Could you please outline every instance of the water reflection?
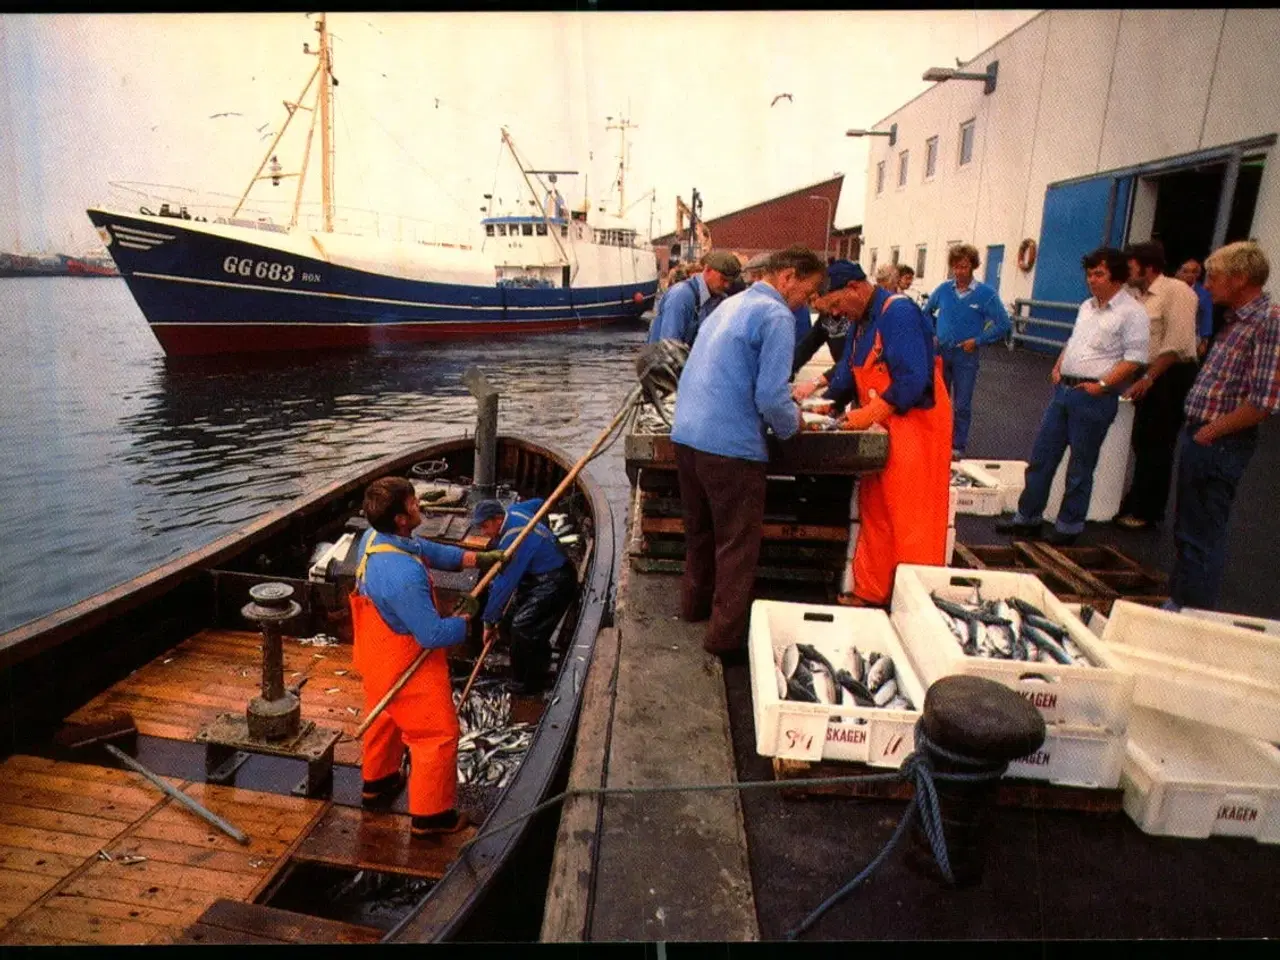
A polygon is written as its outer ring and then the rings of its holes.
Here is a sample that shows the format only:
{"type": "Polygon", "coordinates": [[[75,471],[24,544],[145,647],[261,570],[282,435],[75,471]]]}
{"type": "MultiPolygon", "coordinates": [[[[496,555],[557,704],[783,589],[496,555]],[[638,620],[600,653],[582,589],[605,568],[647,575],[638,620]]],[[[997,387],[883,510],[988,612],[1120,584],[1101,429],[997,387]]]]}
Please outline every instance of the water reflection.
{"type": "MultiPolygon", "coordinates": [[[[632,359],[645,330],[634,324],[531,338],[398,347],[362,352],[321,352],[288,357],[164,358],[121,283],[51,278],[0,287],[0,333],[5,339],[11,376],[0,379],[0,497],[7,548],[0,552],[0,631],[75,602],[244,525],[277,505],[390,453],[473,430],[475,403],[460,380],[467,367],[477,365],[501,393],[500,428],[557,445],[574,456],[583,454],[625,397],[633,377],[632,359]]],[[[620,443],[591,466],[623,517],[627,490],[620,443]]]]}

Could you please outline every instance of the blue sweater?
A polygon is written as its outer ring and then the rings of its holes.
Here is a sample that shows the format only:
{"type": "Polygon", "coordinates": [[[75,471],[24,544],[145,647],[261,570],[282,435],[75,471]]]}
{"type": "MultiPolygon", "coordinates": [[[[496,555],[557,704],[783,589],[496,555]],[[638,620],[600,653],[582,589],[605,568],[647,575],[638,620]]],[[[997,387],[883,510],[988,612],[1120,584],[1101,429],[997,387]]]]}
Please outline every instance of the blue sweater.
{"type": "Polygon", "coordinates": [[[767,463],[766,424],[783,440],[797,433],[800,413],[790,394],[789,382],[794,353],[796,317],[781,295],[765,281],[758,281],[748,289],[726,300],[705,322],[680,378],[671,439],[705,453],[767,463]]]}
{"type": "Polygon", "coordinates": [[[996,291],[984,283],[973,281],[964,296],[957,292],[954,280],[949,280],[935,288],[924,307],[925,314],[936,318],[936,335],[941,346],[953,346],[970,339],[975,339],[980,346],[1000,341],[1011,331],[1011,320],[996,291]]]}
{"type": "Polygon", "coordinates": [[[1213,305],[1211,296],[1203,285],[1198,282],[1192,287],[1200,301],[1197,316],[1197,336],[1203,339],[1213,335],[1213,305]]]}
{"type": "Polygon", "coordinates": [[[857,338],[848,337],[844,353],[825,394],[830,399],[853,388],[854,382],[851,366],[860,367],[865,363],[879,332],[882,344],[883,358],[888,367],[892,384],[881,396],[900,414],[914,408],[930,409],[933,405],[933,372],[935,356],[932,331],[928,320],[914,302],[902,297],[882,309],[890,294],[877,286],[869,307],[869,319],[862,327],[857,338]]]}
{"type": "MultiPolygon", "coordinates": [[[[489,585],[489,597],[482,615],[485,624],[495,624],[501,620],[508,601],[526,572],[537,576],[556,570],[566,563],[567,559],[555,536],[543,522],[539,522],[531,533],[524,539],[514,555],[489,585]]],[[[544,503],[544,499],[532,499],[514,504],[508,509],[504,523],[499,534],[496,549],[507,549],[544,503]]]]}
{"type": "Polygon", "coordinates": [[[808,304],[804,304],[794,309],[793,313],[795,320],[795,339],[798,344],[812,329],[812,317],[808,304]]]}
{"type": "Polygon", "coordinates": [[[425,558],[430,566],[446,570],[461,570],[464,552],[461,548],[442,545],[417,538],[405,538],[369,529],[360,541],[358,556],[362,556],[370,537],[378,544],[388,544],[413,555],[407,556],[397,553],[377,553],[369,555],[362,588],[356,588],[370,599],[389,628],[399,634],[412,635],[419,645],[429,649],[450,646],[464,641],[466,634],[466,621],[457,617],[442,617],[435,608],[427,572],[417,557],[425,558]]]}
{"type": "Polygon", "coordinates": [[[702,275],[699,274],[670,288],[663,297],[659,311],[650,327],[648,342],[652,343],[660,339],[675,339],[691,345],[695,342],[701,323],[724,299],[711,294],[702,275]]]}

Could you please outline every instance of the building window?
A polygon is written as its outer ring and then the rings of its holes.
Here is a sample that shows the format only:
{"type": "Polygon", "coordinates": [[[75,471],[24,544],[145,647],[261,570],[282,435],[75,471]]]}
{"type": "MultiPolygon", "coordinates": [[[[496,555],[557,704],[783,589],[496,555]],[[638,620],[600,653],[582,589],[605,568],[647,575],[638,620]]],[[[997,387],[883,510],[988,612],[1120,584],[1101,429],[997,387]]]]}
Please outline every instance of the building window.
{"type": "Polygon", "coordinates": [[[562,224],[560,227],[560,232],[562,237],[568,237],[568,228],[567,224],[562,224]]]}
{"type": "Polygon", "coordinates": [[[533,236],[533,225],[529,223],[526,223],[521,225],[521,231],[522,235],[527,236],[533,236]]]}
{"type": "Polygon", "coordinates": [[[975,120],[971,119],[960,126],[960,142],[959,165],[963,166],[971,162],[973,152],[975,120]]]}
{"type": "Polygon", "coordinates": [[[938,149],[938,137],[934,136],[926,141],[925,179],[928,180],[934,177],[936,170],[936,165],[938,149]]]}
{"type": "Polygon", "coordinates": [[[537,223],[536,226],[536,232],[538,236],[547,236],[547,227],[545,223],[537,223]]]}
{"type": "Polygon", "coordinates": [[[498,235],[504,237],[507,235],[506,224],[498,224],[497,229],[498,235]]]}
{"type": "Polygon", "coordinates": [[[487,236],[495,236],[495,228],[493,224],[486,224],[485,229],[487,236]]]}
{"type": "Polygon", "coordinates": [[[870,272],[873,277],[877,266],[878,255],[878,251],[876,248],[872,248],[870,255],[870,272]]]}
{"type": "Polygon", "coordinates": [[[891,264],[896,267],[899,263],[899,248],[896,246],[891,247],[891,264]]]}
{"type": "Polygon", "coordinates": [[[917,257],[915,270],[915,274],[917,279],[923,280],[925,274],[927,254],[927,249],[926,245],[919,245],[917,248],[917,257]]]}
{"type": "Polygon", "coordinates": [[[900,154],[899,161],[898,182],[898,186],[902,187],[906,186],[908,178],[909,152],[904,150],[900,154]]]}
{"type": "Polygon", "coordinates": [[[876,172],[876,194],[879,195],[883,192],[885,169],[885,165],[883,161],[877,163],[876,172]]]}

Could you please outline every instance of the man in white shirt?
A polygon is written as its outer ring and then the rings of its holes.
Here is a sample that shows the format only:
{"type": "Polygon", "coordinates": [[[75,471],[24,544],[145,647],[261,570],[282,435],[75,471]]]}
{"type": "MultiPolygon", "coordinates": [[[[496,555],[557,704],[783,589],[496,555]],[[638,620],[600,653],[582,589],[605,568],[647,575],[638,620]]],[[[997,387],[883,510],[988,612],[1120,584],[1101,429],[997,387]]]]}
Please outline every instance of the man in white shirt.
{"type": "Polygon", "coordinates": [[[1163,246],[1158,242],[1132,244],[1126,250],[1130,272],[1130,291],[1143,306],[1150,320],[1150,357],[1148,369],[1123,395],[1136,402],[1131,444],[1136,458],[1132,483],[1114,522],[1128,529],[1143,529],[1159,524],[1163,518],[1173,471],[1174,452],[1183,421],[1183,405],[1198,371],[1196,325],[1200,299],[1183,280],[1164,276],[1165,262],[1163,246]]]}
{"type": "Polygon", "coordinates": [[[1051,484],[1065,450],[1070,449],[1065,492],[1049,544],[1072,545],[1085,525],[1099,450],[1118,409],[1119,396],[1124,384],[1148,361],[1150,323],[1146,310],[1125,289],[1130,271],[1126,254],[1112,248],[1100,248],[1082,258],[1091,298],[1081,304],[1071,336],[1050,373],[1055,391],[1042,419],[1026,472],[1026,483],[1013,519],[996,524],[996,531],[1030,539],[1039,538],[1051,484]]]}

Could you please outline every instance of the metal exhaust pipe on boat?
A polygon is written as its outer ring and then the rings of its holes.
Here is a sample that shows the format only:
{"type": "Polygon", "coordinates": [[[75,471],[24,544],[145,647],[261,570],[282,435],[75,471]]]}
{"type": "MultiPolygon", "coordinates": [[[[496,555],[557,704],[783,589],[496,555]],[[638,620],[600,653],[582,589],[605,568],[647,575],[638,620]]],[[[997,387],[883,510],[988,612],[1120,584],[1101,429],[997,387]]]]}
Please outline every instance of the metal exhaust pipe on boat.
{"type": "Polygon", "coordinates": [[[468,495],[468,504],[473,505],[481,500],[494,498],[496,491],[496,466],[498,410],[499,394],[486,379],[478,368],[470,367],[463,376],[463,382],[477,400],[478,408],[475,438],[475,461],[473,482],[468,495]]]}

